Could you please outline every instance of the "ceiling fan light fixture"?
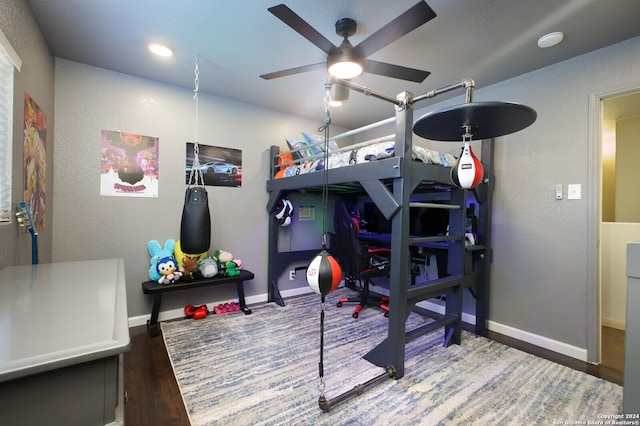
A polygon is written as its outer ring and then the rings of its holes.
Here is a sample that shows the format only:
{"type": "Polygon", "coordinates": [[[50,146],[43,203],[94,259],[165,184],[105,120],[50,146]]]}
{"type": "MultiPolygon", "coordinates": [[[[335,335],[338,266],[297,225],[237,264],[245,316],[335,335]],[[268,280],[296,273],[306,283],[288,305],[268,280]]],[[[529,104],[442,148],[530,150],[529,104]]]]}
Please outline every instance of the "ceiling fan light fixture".
{"type": "Polygon", "coordinates": [[[331,107],[339,107],[343,105],[346,100],[348,100],[349,94],[349,89],[343,86],[337,85],[333,86],[334,92],[332,97],[329,103],[331,107]]]}
{"type": "Polygon", "coordinates": [[[358,76],[363,73],[363,68],[361,64],[352,60],[345,60],[333,63],[329,65],[328,70],[329,74],[337,78],[344,79],[349,79],[354,78],[358,76]]]}

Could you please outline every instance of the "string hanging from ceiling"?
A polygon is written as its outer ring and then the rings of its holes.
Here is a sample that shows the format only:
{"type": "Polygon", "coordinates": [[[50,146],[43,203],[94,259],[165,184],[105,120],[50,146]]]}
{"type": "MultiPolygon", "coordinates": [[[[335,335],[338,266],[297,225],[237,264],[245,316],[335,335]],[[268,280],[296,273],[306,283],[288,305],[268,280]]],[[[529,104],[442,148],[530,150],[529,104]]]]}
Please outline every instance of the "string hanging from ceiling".
{"type": "Polygon", "coordinates": [[[191,166],[191,170],[189,175],[188,186],[186,190],[181,224],[180,237],[181,250],[185,253],[190,254],[200,254],[208,251],[210,245],[211,235],[211,221],[208,200],[208,195],[206,189],[199,156],[198,124],[199,114],[199,57],[196,55],[194,75],[194,94],[193,98],[195,102],[195,138],[193,152],[194,157],[191,166]]]}

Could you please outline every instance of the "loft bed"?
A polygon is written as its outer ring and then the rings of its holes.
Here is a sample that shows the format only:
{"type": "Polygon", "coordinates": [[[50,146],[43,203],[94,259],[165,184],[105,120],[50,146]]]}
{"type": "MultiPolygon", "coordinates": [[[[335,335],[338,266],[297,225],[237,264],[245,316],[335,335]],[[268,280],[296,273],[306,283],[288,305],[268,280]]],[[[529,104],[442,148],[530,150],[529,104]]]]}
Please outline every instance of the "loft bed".
{"type": "MultiPolygon", "coordinates": [[[[458,84],[416,98],[407,93],[391,98],[342,80],[333,80],[333,83],[394,103],[396,112],[395,117],[346,133],[334,138],[345,137],[386,124],[395,122],[395,134],[382,141],[375,139],[374,143],[387,143],[384,155],[340,167],[327,160],[327,171],[322,173],[301,173],[275,178],[283,166],[304,167],[305,162],[318,161],[309,158],[283,162],[283,157],[291,153],[281,153],[279,147],[272,146],[270,152],[270,178],[267,182],[269,197],[267,210],[272,213],[278,201],[292,192],[318,193],[327,185],[330,195],[340,197],[367,197],[391,224],[391,232],[386,241],[391,249],[389,284],[389,314],[387,338],[363,357],[379,367],[394,366],[396,379],[404,376],[405,345],[409,341],[425,334],[445,328],[445,345],[460,344],[461,337],[463,289],[469,289],[476,300],[476,334],[486,332],[491,235],[491,199],[493,180],[493,152],[494,140],[482,128],[479,133],[483,136],[480,155],[484,171],[484,180],[472,190],[463,189],[451,184],[451,166],[412,160],[417,157],[413,139],[413,131],[418,130],[413,121],[413,106],[417,101],[459,88],[467,89],[467,100],[462,109],[467,112],[463,129],[467,135],[475,117],[466,109],[471,103],[473,80],[464,80],[458,84]],[[437,245],[446,251],[446,273],[436,279],[412,282],[408,278],[407,266],[411,261],[411,247],[437,245]],[[447,209],[449,213],[449,232],[443,236],[411,236],[410,231],[410,210],[412,206],[447,209]],[[438,297],[446,294],[445,314],[417,329],[406,330],[406,319],[418,302],[438,297]],[[477,240],[473,247],[465,244],[468,202],[476,204],[477,240]]],[[[277,286],[277,279],[292,262],[308,262],[317,254],[317,250],[278,252],[278,223],[274,218],[269,224],[269,261],[268,266],[269,300],[285,306],[277,286]]],[[[444,121],[461,121],[459,110],[454,118],[445,112],[444,121]]],[[[500,137],[502,129],[491,128],[491,132],[500,137]]],[[[461,134],[459,138],[439,139],[464,141],[461,134]]],[[[478,110],[488,111],[483,104],[478,110]]],[[[438,126],[428,125],[437,132],[438,126]]],[[[491,109],[498,109],[502,105],[494,105],[491,109]]],[[[455,132],[461,127],[458,122],[455,132]]]]}

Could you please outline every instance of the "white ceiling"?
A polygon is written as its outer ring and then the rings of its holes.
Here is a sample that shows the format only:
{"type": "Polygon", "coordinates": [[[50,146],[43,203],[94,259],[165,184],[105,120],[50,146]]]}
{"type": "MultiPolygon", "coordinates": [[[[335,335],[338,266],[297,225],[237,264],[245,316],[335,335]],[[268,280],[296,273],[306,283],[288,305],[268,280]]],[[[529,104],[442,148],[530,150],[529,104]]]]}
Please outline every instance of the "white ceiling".
{"type": "MultiPolygon", "coordinates": [[[[267,81],[260,78],[261,74],[324,61],[327,55],[266,10],[281,0],[28,0],[54,56],[190,89],[194,88],[194,60],[200,57],[200,91],[322,121],[325,71],[321,70],[267,81]],[[162,42],[174,49],[175,55],[169,61],[153,57],[145,47],[151,42],[162,42]]],[[[421,84],[364,74],[353,82],[393,97],[407,90],[417,95],[472,77],[479,88],[639,35],[640,0],[427,0],[437,17],[372,55],[370,59],[431,71],[431,75],[421,84]],[[536,44],[537,38],[550,31],[564,31],[566,40],[555,48],[539,49],[536,44]]],[[[285,4],[336,45],[341,44],[333,26],[338,19],[347,17],[357,20],[358,32],[349,39],[355,45],[415,4],[419,0],[284,0],[285,4]]],[[[332,123],[351,128],[392,116],[394,112],[391,104],[352,91],[348,104],[332,111],[332,123]]],[[[450,96],[463,96],[460,91],[419,104],[420,108],[450,96]]],[[[490,99],[512,101],[519,99],[490,99]]]]}

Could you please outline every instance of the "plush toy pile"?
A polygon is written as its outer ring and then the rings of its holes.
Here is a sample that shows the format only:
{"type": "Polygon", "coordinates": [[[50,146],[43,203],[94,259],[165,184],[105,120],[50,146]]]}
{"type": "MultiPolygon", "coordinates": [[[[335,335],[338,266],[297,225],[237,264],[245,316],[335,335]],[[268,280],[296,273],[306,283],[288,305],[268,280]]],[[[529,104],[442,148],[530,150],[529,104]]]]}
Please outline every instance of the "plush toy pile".
{"type": "MultiPolygon", "coordinates": [[[[179,240],[168,239],[162,247],[156,239],[148,242],[148,250],[151,257],[150,261],[149,278],[161,284],[172,284],[178,281],[212,278],[218,275],[231,277],[239,275],[243,265],[241,260],[237,259],[229,252],[218,249],[213,251],[196,254],[188,254],[183,252],[179,240]]],[[[199,319],[205,318],[210,313],[206,305],[195,306],[187,305],[184,309],[185,315],[190,318],[199,319]]],[[[221,314],[240,311],[240,306],[235,302],[231,302],[217,305],[212,312],[216,314],[221,314]]]]}
{"type": "Polygon", "coordinates": [[[196,254],[188,254],[183,252],[179,240],[168,239],[163,247],[156,239],[148,242],[148,250],[151,257],[150,264],[149,277],[160,284],[171,284],[179,280],[210,278],[219,275],[231,277],[239,275],[243,265],[241,259],[235,259],[232,253],[223,250],[217,249],[211,253],[207,252],[196,254]]]}

